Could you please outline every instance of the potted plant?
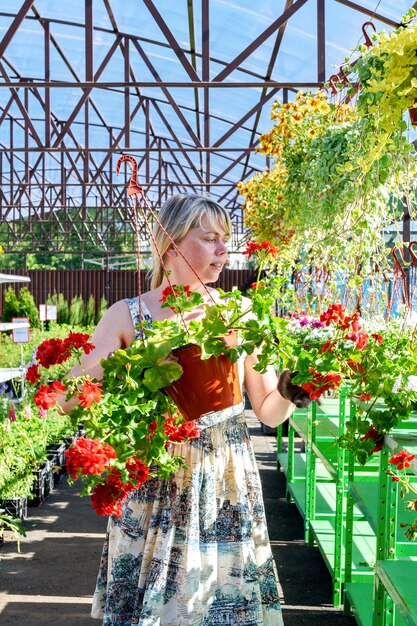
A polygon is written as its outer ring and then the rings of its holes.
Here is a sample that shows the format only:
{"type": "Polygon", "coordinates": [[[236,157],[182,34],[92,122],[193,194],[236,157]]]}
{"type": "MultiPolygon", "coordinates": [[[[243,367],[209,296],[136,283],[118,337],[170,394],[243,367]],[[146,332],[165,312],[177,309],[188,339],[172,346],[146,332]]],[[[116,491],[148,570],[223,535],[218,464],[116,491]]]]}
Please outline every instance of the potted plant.
{"type": "Polygon", "coordinates": [[[401,422],[408,419],[417,408],[417,392],[409,378],[417,375],[417,348],[415,344],[413,327],[406,326],[398,319],[387,322],[374,320],[370,321],[363,320],[358,311],[349,316],[342,304],[333,304],[318,317],[303,315],[294,315],[286,319],[276,319],[274,333],[278,343],[278,350],[284,366],[297,373],[292,381],[308,392],[312,400],[318,400],[328,393],[337,393],[342,386],[348,389],[348,394],[356,406],[355,416],[347,421],[345,434],[339,439],[339,444],[354,453],[360,463],[365,463],[371,454],[381,449],[383,436],[401,422]]]}
{"type": "Polygon", "coordinates": [[[411,152],[412,147],[403,134],[407,126],[403,116],[409,109],[411,117],[415,116],[417,97],[417,73],[416,46],[417,24],[415,20],[417,11],[411,7],[403,18],[400,27],[388,33],[384,31],[373,35],[374,46],[359,46],[360,56],[352,67],[353,81],[358,81],[360,86],[357,102],[358,115],[373,119],[374,131],[369,139],[368,158],[362,158],[363,167],[370,167],[373,161],[379,159],[381,154],[393,148],[401,136],[411,152]]]}
{"type": "Polygon", "coordinates": [[[50,339],[39,345],[35,361],[28,369],[26,379],[37,387],[33,400],[41,409],[48,410],[55,405],[59,393],[66,393],[68,398],[77,395],[79,403],[70,414],[74,427],[81,421],[85,428],[85,436],[77,438],[67,452],[67,471],[73,479],[80,477],[84,480],[83,494],[91,495],[93,507],[100,514],[121,515],[121,504],[129,491],[139,487],[151,476],[169,477],[184,461],[172,452],[169,443],[179,443],[198,434],[198,416],[241,402],[241,392],[237,384],[236,362],[241,354],[250,353],[267,340],[271,349],[262,351],[260,369],[266,367],[276,350],[270,330],[271,308],[285,280],[277,276],[261,280],[262,269],[266,261],[279,251],[267,242],[249,245],[247,253],[261,258],[257,283],[252,286],[252,300],[244,299],[239,290],[228,293],[220,292],[220,301],[205,305],[205,317],[185,324],[182,315],[202,303],[202,295],[190,292],[188,286],[170,285],[163,294],[164,306],[172,308],[177,314],[176,320],[154,321],[151,327],[143,329],[143,336],[133,341],[128,348],[117,350],[102,362],[103,378],[99,381],[83,376],[69,380],[50,380],[50,368],[63,365],[69,359],[94,349],[87,334],[71,333],[64,339],[50,339]],[[193,395],[191,385],[196,377],[196,367],[208,366],[210,370],[208,384],[199,382],[199,397],[197,410],[190,405],[193,395]],[[191,351],[192,375],[181,381],[183,375],[188,376],[184,355],[191,351]],[[223,390],[230,394],[223,400],[219,392],[223,390]],[[212,380],[221,370],[226,376],[212,380]],[[186,390],[184,405],[179,393],[186,390]]]}
{"type": "Polygon", "coordinates": [[[4,542],[4,535],[5,531],[11,531],[15,540],[16,540],[18,552],[20,552],[20,536],[26,536],[26,533],[21,521],[15,518],[6,512],[5,509],[0,508],[0,544],[4,542]]]}
{"type": "Polygon", "coordinates": [[[72,432],[72,426],[68,416],[60,415],[56,410],[40,411],[32,403],[32,391],[28,389],[22,402],[14,403],[4,397],[0,402],[0,502],[11,503],[16,502],[16,512],[21,510],[20,502],[25,502],[29,498],[29,504],[34,503],[38,494],[34,492],[37,477],[45,472],[39,472],[39,468],[48,461],[48,446],[58,441],[64,436],[72,432]]]}

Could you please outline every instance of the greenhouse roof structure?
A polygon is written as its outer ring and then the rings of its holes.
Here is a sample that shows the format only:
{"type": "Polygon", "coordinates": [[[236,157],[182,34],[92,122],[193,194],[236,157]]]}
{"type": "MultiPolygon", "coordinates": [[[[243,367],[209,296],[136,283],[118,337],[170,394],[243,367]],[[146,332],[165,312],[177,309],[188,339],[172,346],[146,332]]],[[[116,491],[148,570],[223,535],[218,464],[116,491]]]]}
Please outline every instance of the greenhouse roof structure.
{"type": "Polygon", "coordinates": [[[116,238],[119,252],[133,251],[131,210],[125,187],[131,172],[127,169],[116,177],[114,164],[122,153],[133,155],[139,164],[139,179],[152,205],[157,209],[170,194],[181,192],[207,193],[229,208],[233,221],[236,247],[244,232],[240,198],[235,184],[268,167],[265,157],[256,151],[260,134],[270,129],[270,107],[274,99],[291,100],[299,89],[318,89],[339,68],[349,53],[364,37],[363,24],[371,21],[377,31],[397,27],[411,0],[259,0],[256,4],[249,0],[64,0],[2,0],[0,7],[0,243],[6,252],[15,253],[23,240],[27,252],[90,254],[93,247],[99,254],[114,255],[116,238]]]}

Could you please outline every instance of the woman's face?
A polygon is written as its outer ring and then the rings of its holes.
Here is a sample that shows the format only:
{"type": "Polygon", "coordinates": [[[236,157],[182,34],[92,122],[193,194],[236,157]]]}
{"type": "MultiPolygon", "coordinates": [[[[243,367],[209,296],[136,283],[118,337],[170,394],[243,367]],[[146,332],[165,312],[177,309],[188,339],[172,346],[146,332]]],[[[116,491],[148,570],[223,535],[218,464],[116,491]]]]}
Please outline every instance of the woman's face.
{"type": "Polygon", "coordinates": [[[179,250],[172,248],[167,251],[168,267],[172,272],[170,279],[173,284],[186,284],[192,286],[197,290],[200,280],[203,284],[216,282],[227,260],[228,254],[227,244],[229,240],[229,236],[218,222],[211,223],[205,214],[201,221],[201,226],[190,229],[187,234],[177,245],[179,250]],[[186,261],[190,264],[194,271],[189,267],[186,261]],[[185,261],[181,254],[185,257],[185,261]]]}

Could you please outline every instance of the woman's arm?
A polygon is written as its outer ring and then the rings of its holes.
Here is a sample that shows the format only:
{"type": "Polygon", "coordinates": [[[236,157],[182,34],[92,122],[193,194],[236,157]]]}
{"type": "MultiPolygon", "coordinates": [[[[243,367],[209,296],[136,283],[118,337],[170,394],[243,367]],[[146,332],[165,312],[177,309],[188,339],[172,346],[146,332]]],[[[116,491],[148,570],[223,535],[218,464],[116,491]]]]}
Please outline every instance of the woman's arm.
{"type": "MultiPolygon", "coordinates": [[[[97,325],[92,337],[91,342],[95,347],[89,354],[83,354],[81,361],[81,366],[78,362],[68,374],[68,378],[86,375],[101,380],[103,371],[101,365],[101,360],[107,358],[109,354],[122,347],[126,347],[130,344],[134,337],[134,331],[128,306],[125,302],[119,301],[110,307],[105,313],[97,325]]],[[[77,398],[72,398],[68,401],[65,400],[65,394],[58,396],[57,401],[63,410],[68,413],[77,403],[77,398]]]]}
{"type": "Polygon", "coordinates": [[[271,427],[275,427],[286,420],[292,413],[295,407],[293,403],[283,397],[277,389],[278,378],[272,366],[268,368],[266,372],[261,374],[252,368],[258,361],[256,353],[251,354],[245,358],[245,368],[244,372],[245,388],[256,416],[265,424],[271,427]]]}

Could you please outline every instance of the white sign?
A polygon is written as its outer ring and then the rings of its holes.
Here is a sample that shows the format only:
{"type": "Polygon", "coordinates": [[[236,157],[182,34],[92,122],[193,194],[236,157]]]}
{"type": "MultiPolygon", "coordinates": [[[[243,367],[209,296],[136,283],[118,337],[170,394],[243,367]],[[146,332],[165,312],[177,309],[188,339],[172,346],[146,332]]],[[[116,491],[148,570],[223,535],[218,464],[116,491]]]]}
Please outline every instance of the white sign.
{"type": "Polygon", "coordinates": [[[39,307],[39,317],[41,322],[43,322],[53,320],[57,320],[57,306],[55,305],[50,305],[40,304],[39,307]]]}
{"type": "Polygon", "coordinates": [[[12,318],[12,322],[18,324],[22,324],[21,328],[15,326],[12,330],[12,338],[14,343],[28,343],[30,339],[30,326],[29,328],[30,319],[26,317],[22,318],[12,318]]]}
{"type": "Polygon", "coordinates": [[[55,305],[47,305],[46,308],[46,319],[49,320],[57,320],[57,306],[55,305]]]}

